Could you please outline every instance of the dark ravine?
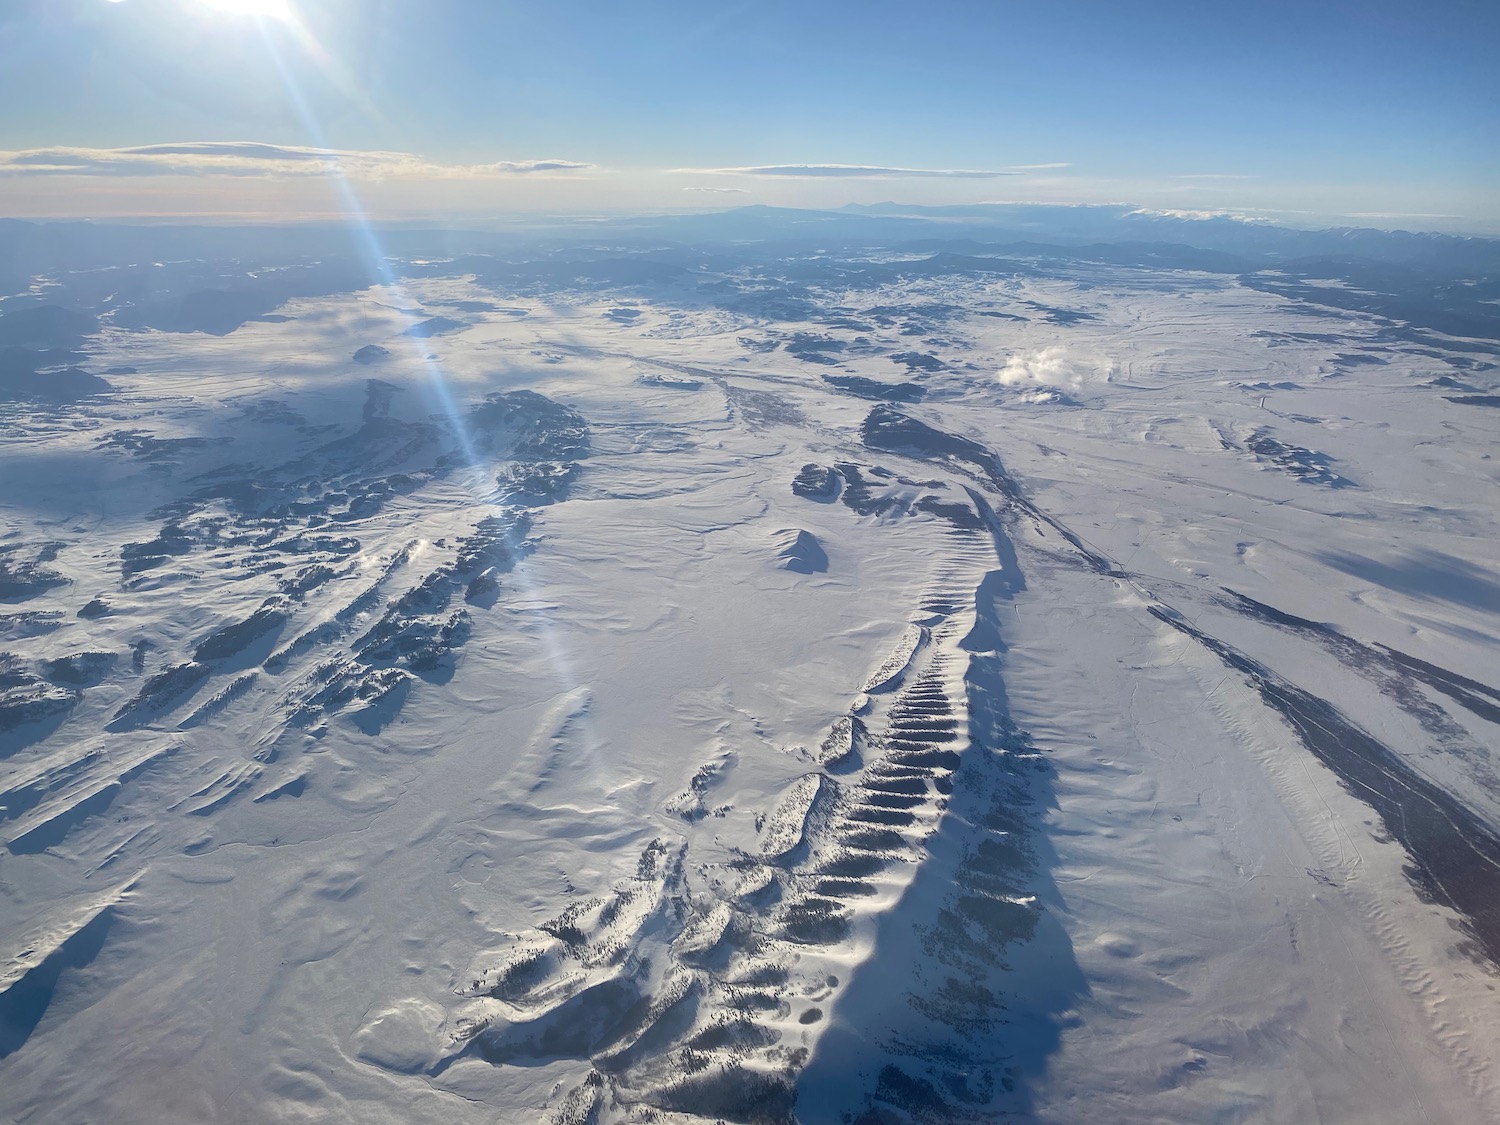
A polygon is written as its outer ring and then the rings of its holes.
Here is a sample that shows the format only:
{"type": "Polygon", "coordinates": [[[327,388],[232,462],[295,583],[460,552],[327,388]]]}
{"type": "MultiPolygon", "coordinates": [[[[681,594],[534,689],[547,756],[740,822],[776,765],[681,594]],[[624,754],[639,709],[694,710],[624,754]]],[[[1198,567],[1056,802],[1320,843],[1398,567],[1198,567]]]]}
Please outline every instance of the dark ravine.
{"type": "Polygon", "coordinates": [[[1153,616],[1206,647],[1232,669],[1245,675],[1264,700],[1292,726],[1305,746],[1338,776],[1348,790],[1375,809],[1389,832],[1413,858],[1406,874],[1426,900],[1447,904],[1464,916],[1472,939],[1491,961],[1500,965],[1500,840],[1482,820],[1450,795],[1415,772],[1396,753],[1363,730],[1330,703],[1294,685],[1230,645],[1201,631],[1166,606],[1148,606],[1153,616]]]}
{"type": "MultiPolygon", "coordinates": [[[[1154,617],[1204,646],[1230,668],[1246,676],[1267,705],[1287,720],[1309,751],[1337,775],[1348,790],[1375,810],[1389,833],[1411,855],[1408,877],[1425,901],[1444,903],[1460,914],[1476,950],[1500,966],[1500,835],[1462,802],[1415,771],[1400,755],[1360,728],[1331,703],[1295,685],[1236,648],[1196,627],[1171,607],[1153,599],[1146,607],[1154,617]]],[[[939,461],[968,463],[1005,497],[1012,510],[1044,522],[1072,544],[1088,568],[1104,576],[1130,580],[1130,575],[1025,498],[996,455],[973,441],[941,431],[884,404],[872,410],[863,427],[867,446],[939,461]]],[[[1500,691],[1393,650],[1371,648],[1319,623],[1289,615],[1228,590],[1224,605],[1278,625],[1314,634],[1325,643],[1422,681],[1490,722],[1500,691]]],[[[1403,705],[1417,709],[1416,700],[1407,699],[1403,705]]]]}
{"type": "Polygon", "coordinates": [[[1479,717],[1500,725],[1500,692],[1479,682],[1452,672],[1383,645],[1377,645],[1392,661],[1434,689],[1447,696],[1479,717]]]}
{"type": "MultiPolygon", "coordinates": [[[[1383,645],[1369,646],[1325,623],[1313,621],[1284,612],[1241,593],[1226,589],[1227,599],[1221,603],[1238,612],[1314,638],[1335,653],[1346,665],[1366,674],[1375,669],[1417,680],[1446,696],[1478,717],[1492,723],[1500,724],[1500,691],[1476,681],[1383,645]]],[[[1397,702],[1410,710],[1410,702],[1398,696],[1397,702]]]]}

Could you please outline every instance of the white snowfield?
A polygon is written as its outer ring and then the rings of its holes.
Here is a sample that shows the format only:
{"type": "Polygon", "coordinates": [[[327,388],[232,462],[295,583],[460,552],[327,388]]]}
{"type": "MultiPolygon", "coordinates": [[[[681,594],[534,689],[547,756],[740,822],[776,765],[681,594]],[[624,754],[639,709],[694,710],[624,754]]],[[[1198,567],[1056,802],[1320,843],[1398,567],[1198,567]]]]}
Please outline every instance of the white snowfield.
{"type": "Polygon", "coordinates": [[[105,330],[91,359],[117,389],[69,406],[5,405],[0,447],[6,566],[41,580],[0,607],[9,718],[0,749],[0,1120],[39,1125],[200,1123],[1229,1122],[1468,1125],[1500,1120],[1500,471],[1497,412],[1430,385],[1440,375],[1495,394],[1494,355],[1468,341],[1394,336],[1373,316],[1323,315],[1217,275],[1096,267],[1035,278],[948,276],[814,296],[835,327],[733,313],[666,284],[629,305],[581,292],[495,293],[466,277],[294,302],[225,336],[105,330]],[[879,402],[825,374],[921,387],[922,401],[879,402]],[[776,347],[800,331],[836,340],[831,363],[776,347]],[[445,315],[462,323],[425,336],[407,328],[445,315]]]}

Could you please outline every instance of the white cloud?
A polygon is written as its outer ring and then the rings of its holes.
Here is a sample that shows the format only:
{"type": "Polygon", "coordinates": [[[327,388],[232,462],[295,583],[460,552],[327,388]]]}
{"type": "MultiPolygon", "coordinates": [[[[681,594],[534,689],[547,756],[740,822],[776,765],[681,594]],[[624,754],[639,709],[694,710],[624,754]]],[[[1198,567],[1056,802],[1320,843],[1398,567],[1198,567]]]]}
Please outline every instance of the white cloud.
{"type": "Polygon", "coordinates": [[[682,191],[728,194],[749,194],[747,189],[735,187],[707,186],[696,185],[684,187],[682,191]]]}
{"type": "Polygon", "coordinates": [[[1021,175],[1036,169],[1067,167],[1065,164],[1031,165],[995,170],[971,169],[943,169],[843,164],[784,164],[717,168],[678,168],[669,171],[677,174],[732,175],[783,178],[866,178],[870,179],[921,178],[986,179],[1021,175]]]}
{"type": "Polygon", "coordinates": [[[1451,214],[1411,212],[1374,211],[1376,212],[1353,212],[1344,217],[1352,219],[1373,219],[1390,220],[1423,219],[1458,220],[1463,216],[1451,214]]]}
{"type": "Polygon", "coordinates": [[[1078,389],[1087,383],[1111,380],[1116,372],[1116,364],[1107,358],[1074,351],[1063,345],[1055,345],[1012,355],[996,376],[1003,386],[1017,386],[1032,385],[1078,389]]]}
{"type": "Polygon", "coordinates": [[[449,178],[570,173],[593,169],[593,164],[559,159],[507,161],[478,165],[439,164],[410,153],[370,150],[344,150],[247,142],[182,142],[118,148],[57,147],[17,151],[0,151],[0,175],[133,176],[188,176],[289,177],[340,174],[359,179],[380,179],[400,177],[449,178]]]}

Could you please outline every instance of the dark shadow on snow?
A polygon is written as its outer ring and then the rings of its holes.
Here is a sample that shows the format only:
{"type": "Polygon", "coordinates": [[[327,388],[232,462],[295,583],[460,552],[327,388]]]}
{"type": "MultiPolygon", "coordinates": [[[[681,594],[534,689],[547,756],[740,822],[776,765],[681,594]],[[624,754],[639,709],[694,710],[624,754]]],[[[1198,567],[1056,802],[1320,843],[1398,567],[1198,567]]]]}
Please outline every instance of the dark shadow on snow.
{"type": "Polygon", "coordinates": [[[68,938],[50,955],[0,995],[0,1060],[22,1048],[42,1019],[53,999],[62,976],[69,969],[80,968],[90,963],[102,949],[113,921],[113,909],[105,909],[68,938]]]}
{"type": "MultiPolygon", "coordinates": [[[[844,1105],[850,1123],[987,1121],[1031,1114],[1033,1083],[1043,1074],[1087,985],[1058,912],[1063,904],[1052,874],[1057,861],[1041,819],[1056,802],[1056,773],[1011,716],[1004,679],[1003,609],[1025,582],[1001,517],[978,490],[967,490],[993,539],[1001,567],[987,574],[975,593],[975,625],[961,643],[969,658],[965,675],[969,745],[962,753],[938,830],[925,844],[922,865],[899,903],[881,919],[874,953],[856,969],[834,1012],[835,1022],[798,1082],[799,1107],[844,1105]],[[839,1009],[858,1016],[840,1022],[839,1009]]],[[[980,470],[984,483],[1014,503],[1018,496],[997,457],[976,444],[879,407],[866,427],[867,444],[947,463],[963,461],[980,470]]]]}
{"type": "Polygon", "coordinates": [[[1463,560],[1431,550],[1419,549],[1387,561],[1343,553],[1329,552],[1318,556],[1320,561],[1344,573],[1418,599],[1444,601],[1468,608],[1500,614],[1500,575],[1463,560]]]}

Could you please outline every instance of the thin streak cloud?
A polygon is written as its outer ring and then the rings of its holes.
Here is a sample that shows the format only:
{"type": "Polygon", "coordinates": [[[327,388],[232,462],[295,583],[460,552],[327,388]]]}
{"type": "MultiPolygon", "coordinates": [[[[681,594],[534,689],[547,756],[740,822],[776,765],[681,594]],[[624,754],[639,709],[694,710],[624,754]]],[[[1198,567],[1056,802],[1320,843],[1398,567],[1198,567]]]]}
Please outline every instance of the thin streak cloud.
{"type": "Polygon", "coordinates": [[[918,178],[985,179],[1022,175],[1029,171],[1068,167],[1065,163],[1021,166],[1005,169],[943,169],[830,163],[826,164],[792,164],[710,168],[681,168],[669,170],[675,174],[754,176],[776,178],[864,178],[873,179],[918,178]]]}
{"type": "Polygon", "coordinates": [[[167,176],[283,177],[340,175],[363,179],[382,179],[400,177],[461,179],[494,176],[568,174],[594,170],[594,164],[556,158],[508,161],[474,165],[440,164],[410,153],[375,150],[345,150],[248,142],[177,142],[114,149],[63,147],[0,152],[0,176],[49,175],[114,177],[167,176]]]}
{"type": "Polygon", "coordinates": [[[537,173],[586,171],[596,168],[591,163],[554,159],[520,161],[505,161],[476,166],[471,171],[477,174],[489,173],[502,174],[528,174],[537,173]]]}

